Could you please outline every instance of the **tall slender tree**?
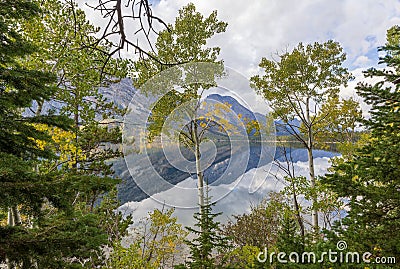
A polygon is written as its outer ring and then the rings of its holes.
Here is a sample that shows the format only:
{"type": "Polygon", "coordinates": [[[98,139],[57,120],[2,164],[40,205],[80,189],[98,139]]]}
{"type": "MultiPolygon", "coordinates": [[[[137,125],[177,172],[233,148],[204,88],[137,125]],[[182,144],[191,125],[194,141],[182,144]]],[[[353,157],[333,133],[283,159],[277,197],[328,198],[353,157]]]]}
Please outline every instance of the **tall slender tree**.
{"type": "MultiPolygon", "coordinates": [[[[172,90],[159,100],[154,107],[150,120],[150,136],[156,136],[161,134],[162,127],[168,116],[173,110],[186,102],[191,102],[192,106],[186,106],[185,113],[189,116],[190,120],[183,130],[177,134],[181,142],[193,152],[196,163],[196,173],[198,181],[198,191],[200,210],[204,204],[204,181],[203,170],[200,164],[200,145],[206,136],[204,136],[206,129],[213,124],[212,118],[206,118],[200,119],[198,114],[201,104],[202,93],[214,85],[215,76],[221,75],[223,70],[222,61],[218,59],[220,48],[217,47],[207,48],[207,40],[217,34],[225,31],[227,24],[218,20],[216,11],[212,12],[208,17],[204,18],[203,15],[196,11],[194,4],[189,4],[180,10],[174,25],[169,25],[167,30],[160,32],[159,36],[155,45],[157,52],[156,58],[164,63],[169,62],[194,63],[187,65],[185,70],[182,70],[180,74],[176,74],[178,78],[178,85],[182,87],[183,91],[172,90]],[[221,66],[212,70],[204,70],[195,64],[197,62],[205,62],[214,63],[221,66]],[[193,81],[204,80],[204,75],[208,79],[209,83],[191,83],[188,81],[193,81]]],[[[134,71],[138,72],[138,76],[134,84],[139,87],[154,75],[159,73],[165,69],[165,65],[161,64],[152,57],[147,59],[138,61],[134,65],[134,71]]]]}
{"type": "MultiPolygon", "coordinates": [[[[346,84],[351,77],[348,71],[342,65],[346,57],[341,47],[337,42],[329,41],[323,43],[317,43],[306,45],[301,43],[291,51],[279,56],[279,61],[274,61],[263,58],[259,66],[264,70],[264,74],[251,77],[251,86],[256,88],[259,94],[263,95],[273,109],[273,116],[278,119],[282,120],[289,134],[294,137],[307,149],[310,180],[312,189],[316,184],[316,179],[313,156],[313,150],[315,147],[316,124],[325,117],[323,116],[319,117],[319,108],[326,102],[329,97],[333,97],[337,95],[339,91],[339,87],[346,84]],[[301,124],[296,124],[294,119],[298,119],[301,124]]],[[[318,219],[317,198],[313,197],[314,208],[312,212],[313,227],[318,231],[318,219]]]]}

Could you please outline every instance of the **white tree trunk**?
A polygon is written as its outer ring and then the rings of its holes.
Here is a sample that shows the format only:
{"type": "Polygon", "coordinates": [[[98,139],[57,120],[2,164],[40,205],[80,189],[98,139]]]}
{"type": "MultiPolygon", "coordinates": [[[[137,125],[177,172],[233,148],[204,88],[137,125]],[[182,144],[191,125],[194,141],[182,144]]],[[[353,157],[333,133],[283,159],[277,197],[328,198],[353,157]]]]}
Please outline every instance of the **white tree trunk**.
{"type": "MultiPolygon", "coordinates": [[[[308,151],[308,158],[309,170],[310,178],[311,188],[314,188],[316,184],[315,174],[314,167],[313,155],[312,151],[312,147],[310,148],[309,146],[308,151]]],[[[312,212],[312,223],[315,230],[318,230],[318,225],[319,227],[318,220],[318,211],[317,209],[313,209],[312,212]]],[[[317,201],[317,198],[315,197],[314,196],[312,200],[313,206],[316,205],[317,201]]],[[[311,144],[312,146],[312,141],[311,144]]]]}
{"type": "MultiPolygon", "coordinates": [[[[20,224],[21,222],[21,220],[17,206],[13,206],[9,208],[8,209],[8,217],[7,224],[10,226],[15,226],[20,224]]],[[[6,256],[6,264],[8,269],[10,269],[13,267],[8,258],[6,256]]]]}
{"type": "Polygon", "coordinates": [[[200,158],[201,158],[200,147],[200,141],[199,141],[197,124],[195,121],[193,124],[193,138],[195,150],[194,155],[195,153],[196,171],[198,183],[198,190],[199,210],[200,215],[202,212],[202,208],[204,205],[204,180],[203,173],[201,169],[200,158]]]}
{"type": "MultiPolygon", "coordinates": [[[[310,100],[311,99],[307,98],[306,107],[306,117],[308,133],[307,147],[308,155],[308,160],[311,188],[314,188],[316,184],[315,173],[313,155],[313,133],[312,124],[310,116],[310,100]]],[[[318,231],[318,210],[313,208],[312,213],[312,224],[315,231],[318,231]]],[[[313,206],[317,205],[317,198],[315,195],[312,199],[313,206]]]]}

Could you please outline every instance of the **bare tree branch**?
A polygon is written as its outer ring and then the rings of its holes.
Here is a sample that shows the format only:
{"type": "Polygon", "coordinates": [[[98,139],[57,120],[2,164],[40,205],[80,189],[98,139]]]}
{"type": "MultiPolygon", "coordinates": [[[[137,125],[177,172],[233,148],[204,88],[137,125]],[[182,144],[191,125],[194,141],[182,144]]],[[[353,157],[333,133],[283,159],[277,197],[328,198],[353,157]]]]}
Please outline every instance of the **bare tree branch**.
{"type": "Polygon", "coordinates": [[[138,54],[139,59],[150,58],[162,66],[171,66],[179,64],[181,62],[164,62],[159,59],[152,43],[151,34],[158,35],[156,24],[160,25],[160,28],[170,30],[169,26],[160,17],[153,15],[152,8],[148,0],[128,0],[124,6],[121,0],[98,0],[98,5],[92,6],[86,3],[87,6],[100,13],[103,18],[109,20],[102,32],[102,35],[95,41],[86,45],[85,47],[97,50],[100,43],[111,43],[111,47],[109,51],[100,51],[105,54],[105,62],[102,68],[103,73],[107,64],[115,56],[119,57],[122,50],[134,49],[135,54],[138,54]],[[133,25],[137,27],[132,35],[128,35],[127,26],[133,25]],[[131,14],[124,14],[125,9],[131,14]]]}

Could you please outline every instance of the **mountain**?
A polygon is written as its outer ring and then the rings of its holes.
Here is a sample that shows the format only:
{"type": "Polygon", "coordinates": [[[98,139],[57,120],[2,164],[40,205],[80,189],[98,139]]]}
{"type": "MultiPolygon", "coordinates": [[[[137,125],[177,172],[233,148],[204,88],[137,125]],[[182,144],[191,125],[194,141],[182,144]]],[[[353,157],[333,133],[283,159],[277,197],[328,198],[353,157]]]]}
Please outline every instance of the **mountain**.
{"type": "MultiPolygon", "coordinates": [[[[171,188],[171,184],[176,184],[184,180],[189,177],[195,178],[195,175],[180,170],[174,167],[167,159],[162,149],[153,149],[148,156],[138,154],[130,156],[127,159],[131,172],[135,173],[136,177],[141,179],[141,187],[146,188],[146,193],[142,190],[132,178],[130,172],[124,159],[114,160],[113,167],[118,177],[122,178],[123,182],[119,186],[119,198],[122,204],[129,201],[140,201],[155,193],[161,192],[171,188]],[[164,177],[165,183],[153,184],[153,179],[158,176],[164,177]],[[149,158],[151,165],[144,165],[146,158],[149,158]]],[[[205,176],[210,184],[228,184],[233,182],[242,174],[254,168],[266,165],[271,162],[273,158],[280,158],[282,154],[280,150],[275,151],[275,147],[262,148],[260,141],[254,141],[249,144],[244,143],[243,145],[233,148],[227,143],[216,143],[216,148],[217,152],[214,160],[210,166],[204,171],[205,176]],[[242,170],[234,168],[243,166],[242,170]]],[[[123,79],[118,83],[113,84],[109,87],[100,88],[99,90],[107,100],[117,105],[121,108],[127,108],[130,104],[130,108],[142,115],[147,115],[149,111],[144,105],[147,97],[141,94],[133,87],[130,79],[123,79]]],[[[256,119],[265,123],[266,117],[259,113],[253,113],[234,98],[230,96],[222,96],[218,94],[211,94],[205,99],[207,100],[230,104],[233,111],[236,115],[241,114],[242,118],[246,118],[252,120],[256,119]]],[[[307,159],[306,150],[295,149],[291,151],[294,157],[294,161],[307,159]]],[[[44,110],[52,109],[56,111],[62,108],[61,104],[54,102],[46,102],[44,105],[44,110]]],[[[287,135],[286,126],[280,122],[276,120],[277,130],[277,135],[287,135]]],[[[193,160],[195,156],[184,147],[181,152],[188,160],[193,160]]],[[[227,134],[219,132],[216,132],[218,139],[227,134]]],[[[317,153],[320,156],[330,155],[322,151],[317,153]]],[[[294,120],[292,123],[297,125],[300,121],[294,120]]],[[[224,141],[229,141],[228,136],[224,141]]]]}
{"type": "MultiPolygon", "coordinates": [[[[217,101],[223,103],[228,103],[231,105],[231,109],[237,114],[241,114],[243,118],[246,118],[252,120],[257,120],[264,124],[266,123],[266,118],[263,114],[256,112],[254,113],[241,104],[234,98],[230,96],[222,96],[218,94],[210,94],[205,100],[212,100],[217,101]]],[[[294,119],[287,124],[280,120],[275,121],[276,135],[279,136],[284,136],[289,135],[292,133],[299,133],[299,128],[301,124],[300,120],[294,119]],[[290,128],[289,125],[293,127],[293,129],[290,128]]]]}
{"type": "Polygon", "coordinates": [[[109,101],[115,103],[113,104],[117,104],[119,108],[126,108],[129,104],[137,92],[137,90],[133,87],[131,79],[127,78],[123,78],[120,82],[111,84],[110,87],[103,87],[99,89],[100,93],[109,101]]]}
{"type": "Polygon", "coordinates": [[[291,120],[288,124],[283,122],[284,121],[280,120],[275,121],[276,133],[277,136],[286,136],[295,133],[299,134],[300,133],[299,128],[301,124],[300,120],[296,119],[291,120]]]}
{"type": "Polygon", "coordinates": [[[259,113],[254,113],[241,104],[234,98],[230,96],[222,96],[218,94],[211,94],[206,97],[206,100],[213,100],[222,103],[227,103],[231,105],[231,109],[237,114],[241,114],[243,118],[247,118],[253,120],[254,120],[258,117],[263,117],[265,116],[259,113]]]}
{"type": "MultiPolygon", "coordinates": [[[[119,197],[122,203],[130,201],[140,201],[146,198],[150,195],[164,191],[171,188],[171,184],[176,184],[190,177],[195,178],[196,176],[187,172],[175,168],[167,159],[161,149],[153,149],[148,156],[139,155],[131,156],[127,158],[131,170],[139,180],[142,188],[146,189],[146,193],[142,190],[132,178],[124,160],[119,160],[114,162],[114,168],[117,175],[123,179],[123,183],[119,187],[119,197]],[[157,176],[161,176],[165,181],[154,184],[157,176]],[[151,166],[145,165],[145,158],[150,158],[151,166]]],[[[262,148],[260,142],[250,143],[248,148],[244,145],[238,148],[232,149],[229,145],[221,143],[217,143],[217,153],[215,158],[211,165],[204,172],[205,176],[208,180],[209,184],[228,184],[233,182],[242,174],[254,168],[266,165],[271,162],[273,158],[282,159],[282,153],[279,149],[275,151],[272,147],[268,148],[262,152],[262,148]],[[241,170],[232,168],[243,166],[244,163],[244,169],[241,170]],[[246,151],[250,152],[247,154],[242,154],[246,151]]],[[[132,87],[130,80],[122,80],[121,83],[114,85],[108,89],[104,89],[106,98],[126,108],[134,95],[133,102],[134,106],[140,106],[145,102],[140,99],[145,98],[132,87]]],[[[266,119],[264,114],[254,113],[231,96],[222,96],[218,94],[211,94],[206,97],[206,100],[230,104],[233,111],[236,115],[241,114],[242,118],[246,118],[252,120],[256,119],[265,123],[266,119]]],[[[299,160],[306,160],[307,154],[305,150],[299,149],[292,149],[292,155],[295,162],[299,160]]],[[[277,135],[288,135],[284,125],[277,121],[277,135]]],[[[194,157],[187,149],[182,148],[182,154],[188,159],[193,161],[194,157]]],[[[322,151],[317,153],[320,156],[327,156],[330,154],[322,151]]],[[[220,132],[216,132],[220,139],[224,134],[220,132]]],[[[138,111],[144,112],[143,108],[134,108],[138,111]]],[[[295,119],[291,124],[300,124],[295,119]]]]}

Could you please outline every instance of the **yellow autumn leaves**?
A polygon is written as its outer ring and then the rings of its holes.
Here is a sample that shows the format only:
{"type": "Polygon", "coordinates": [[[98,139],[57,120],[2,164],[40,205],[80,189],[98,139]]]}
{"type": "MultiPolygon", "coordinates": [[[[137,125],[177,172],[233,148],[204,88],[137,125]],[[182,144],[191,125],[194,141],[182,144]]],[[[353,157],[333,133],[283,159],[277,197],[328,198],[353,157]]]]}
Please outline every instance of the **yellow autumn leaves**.
{"type": "Polygon", "coordinates": [[[35,141],[37,148],[43,150],[49,147],[57,154],[59,164],[67,164],[70,169],[77,161],[85,159],[86,157],[82,150],[77,146],[76,141],[76,136],[75,132],[62,130],[61,128],[55,127],[51,127],[45,124],[34,124],[35,129],[39,131],[44,132],[50,135],[52,139],[52,142],[48,142],[43,140],[33,139],[35,141]]]}
{"type": "MultiPolygon", "coordinates": [[[[226,102],[224,103],[212,103],[202,102],[202,108],[207,112],[202,116],[198,117],[199,120],[201,120],[200,125],[204,130],[209,127],[210,123],[217,123],[220,131],[224,130],[229,134],[235,134],[237,129],[235,125],[231,123],[228,119],[229,118],[228,114],[233,113],[231,107],[233,105],[226,102]]],[[[238,115],[239,120],[241,116],[238,115]]]]}

